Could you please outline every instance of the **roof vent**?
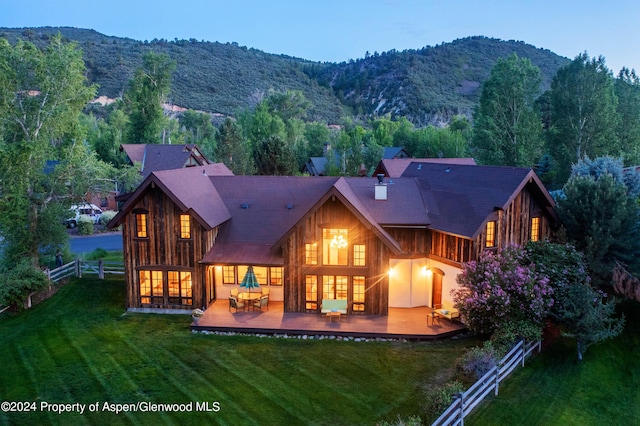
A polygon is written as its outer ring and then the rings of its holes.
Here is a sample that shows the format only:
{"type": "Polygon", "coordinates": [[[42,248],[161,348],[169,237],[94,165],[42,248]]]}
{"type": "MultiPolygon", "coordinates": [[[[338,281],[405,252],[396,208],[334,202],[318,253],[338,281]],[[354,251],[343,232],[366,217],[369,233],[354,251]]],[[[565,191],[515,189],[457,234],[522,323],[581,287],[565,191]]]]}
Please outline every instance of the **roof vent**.
{"type": "Polygon", "coordinates": [[[249,204],[247,203],[242,203],[241,206],[242,209],[247,209],[249,208],[249,204]]]}
{"type": "Polygon", "coordinates": [[[450,172],[450,168],[448,166],[445,170],[446,173],[449,173],[450,172]]]}
{"type": "Polygon", "coordinates": [[[383,184],[384,180],[384,174],[377,174],[378,184],[383,184]]]}
{"type": "Polygon", "coordinates": [[[294,205],[293,207],[293,204],[290,203],[286,205],[286,208],[290,210],[293,209],[294,205]]]}
{"type": "Polygon", "coordinates": [[[422,168],[422,164],[418,164],[417,169],[417,170],[421,170],[422,168]]]}

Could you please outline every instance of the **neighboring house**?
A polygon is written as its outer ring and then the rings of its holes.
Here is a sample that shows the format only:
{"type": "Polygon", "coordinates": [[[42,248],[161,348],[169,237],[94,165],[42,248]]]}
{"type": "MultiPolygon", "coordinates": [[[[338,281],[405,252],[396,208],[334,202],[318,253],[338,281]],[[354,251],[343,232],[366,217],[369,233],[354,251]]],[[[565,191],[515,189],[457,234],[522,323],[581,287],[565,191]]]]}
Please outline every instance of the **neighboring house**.
{"type": "Polygon", "coordinates": [[[457,286],[456,279],[463,263],[477,258],[483,250],[495,250],[510,243],[521,244],[547,236],[559,223],[551,198],[533,170],[518,168],[412,162],[393,183],[374,178],[263,176],[213,176],[210,169],[200,167],[152,172],[129,198],[109,226],[122,225],[127,289],[127,308],[134,311],[185,312],[196,307],[206,307],[218,298],[226,302],[231,289],[238,287],[249,265],[253,267],[261,286],[269,287],[271,300],[283,301],[284,311],[319,313],[323,299],[347,299],[349,314],[387,315],[390,307],[416,307],[451,302],[450,290],[457,286]]]}
{"type": "MultiPolygon", "coordinates": [[[[303,174],[307,174],[313,176],[325,176],[328,162],[327,154],[331,149],[331,147],[327,142],[323,149],[323,157],[310,157],[301,171],[303,174]]],[[[402,147],[385,147],[383,153],[383,159],[409,159],[410,157],[409,153],[402,147]]],[[[334,155],[334,160],[339,163],[340,159],[340,153],[333,151],[334,155]]]]}
{"type": "Polygon", "coordinates": [[[471,158],[403,158],[396,158],[382,159],[374,171],[373,176],[376,176],[380,174],[390,178],[396,178],[402,176],[409,165],[414,162],[423,163],[459,164],[460,165],[476,165],[475,159],[471,158]]]}
{"type": "MultiPolygon", "coordinates": [[[[119,147],[127,156],[132,165],[137,163],[141,163],[141,173],[144,179],[153,172],[157,171],[200,166],[212,164],[204,155],[198,146],[193,144],[124,144],[119,147]]],[[[217,163],[220,170],[219,174],[223,173],[226,169],[227,174],[232,176],[232,172],[222,163],[217,163]]]]}

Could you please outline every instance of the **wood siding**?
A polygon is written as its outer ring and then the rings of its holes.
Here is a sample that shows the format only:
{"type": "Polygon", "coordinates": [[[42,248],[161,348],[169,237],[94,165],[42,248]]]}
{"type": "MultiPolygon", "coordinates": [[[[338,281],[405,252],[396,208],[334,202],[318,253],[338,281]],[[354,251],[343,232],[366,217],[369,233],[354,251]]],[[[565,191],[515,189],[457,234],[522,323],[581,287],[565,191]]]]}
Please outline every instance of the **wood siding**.
{"type": "MultiPolygon", "coordinates": [[[[157,188],[149,190],[133,208],[134,212],[147,212],[148,216],[147,225],[147,232],[148,238],[136,238],[136,213],[128,214],[123,225],[123,247],[128,291],[127,296],[127,307],[132,308],[148,307],[153,308],[173,308],[167,305],[141,305],[140,300],[138,280],[138,271],[143,269],[167,271],[172,270],[183,271],[187,270],[192,272],[192,286],[193,308],[207,306],[204,290],[205,278],[205,267],[199,263],[205,254],[213,245],[217,230],[207,230],[191,217],[191,239],[180,239],[180,214],[184,214],[169,197],[157,188]]],[[[172,306],[179,309],[190,308],[185,306],[172,306]]]]}
{"type": "MultiPolygon", "coordinates": [[[[283,247],[285,284],[284,309],[288,312],[306,312],[306,275],[318,275],[318,313],[322,300],[322,276],[326,275],[365,276],[365,314],[387,315],[388,311],[388,277],[389,251],[375,234],[364,226],[342,203],[335,199],[330,199],[324,205],[301,221],[283,247]],[[342,228],[349,230],[349,265],[341,266],[335,265],[323,265],[321,257],[317,265],[305,265],[305,243],[317,243],[320,258],[322,250],[322,228],[342,228]],[[353,266],[353,244],[364,244],[366,248],[366,266],[353,266]]],[[[351,280],[349,280],[348,301],[352,300],[351,280]]]]}

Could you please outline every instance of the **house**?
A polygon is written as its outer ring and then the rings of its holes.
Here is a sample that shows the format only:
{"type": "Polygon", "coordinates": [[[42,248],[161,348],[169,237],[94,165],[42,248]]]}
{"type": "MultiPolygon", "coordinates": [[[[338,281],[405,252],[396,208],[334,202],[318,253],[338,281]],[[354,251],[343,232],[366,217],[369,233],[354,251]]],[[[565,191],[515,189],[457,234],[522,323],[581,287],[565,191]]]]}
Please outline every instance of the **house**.
{"type": "MultiPolygon", "coordinates": [[[[326,171],[329,159],[332,159],[333,161],[340,162],[340,153],[333,151],[333,156],[328,158],[327,154],[331,151],[331,147],[329,143],[325,143],[323,150],[323,157],[310,157],[303,167],[301,171],[303,174],[307,174],[313,176],[322,176],[326,175],[326,171]]],[[[409,159],[410,157],[409,153],[402,147],[384,147],[383,154],[383,159],[409,159]]],[[[366,171],[360,174],[362,175],[366,174],[366,171]]]]}
{"type": "Polygon", "coordinates": [[[380,161],[373,173],[373,177],[381,174],[387,177],[394,178],[401,177],[409,165],[414,162],[425,163],[457,164],[464,165],[476,165],[474,158],[411,158],[401,157],[399,158],[385,158],[380,161]]]}
{"type": "Polygon", "coordinates": [[[152,172],[128,199],[109,227],[122,225],[128,309],[134,311],[167,312],[186,312],[196,307],[207,307],[216,300],[225,300],[242,279],[249,266],[253,266],[261,286],[269,287],[271,300],[282,301],[284,312],[320,313],[322,300],[348,300],[348,314],[388,315],[388,308],[428,306],[451,301],[450,291],[456,286],[456,278],[464,262],[476,259],[483,250],[495,250],[510,243],[522,243],[548,235],[559,223],[551,198],[534,171],[522,168],[412,162],[393,183],[382,178],[262,176],[214,176],[208,166],[152,172]]]}
{"type": "MultiPolygon", "coordinates": [[[[212,164],[201,151],[197,145],[193,144],[121,144],[120,151],[125,153],[129,161],[132,165],[138,163],[141,165],[141,173],[144,179],[154,171],[174,169],[207,165],[212,164]]],[[[218,174],[226,173],[230,175],[233,173],[222,163],[218,163],[220,170],[218,174]]]]}

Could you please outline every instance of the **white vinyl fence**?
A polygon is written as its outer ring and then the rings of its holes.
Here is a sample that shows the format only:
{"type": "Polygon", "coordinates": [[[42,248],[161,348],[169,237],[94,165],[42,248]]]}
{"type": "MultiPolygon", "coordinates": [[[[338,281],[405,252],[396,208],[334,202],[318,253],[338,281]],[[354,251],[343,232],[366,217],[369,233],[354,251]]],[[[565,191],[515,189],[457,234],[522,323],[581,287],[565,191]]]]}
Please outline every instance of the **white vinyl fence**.
{"type": "Polygon", "coordinates": [[[519,364],[524,367],[525,358],[537,347],[540,353],[541,345],[541,341],[533,342],[527,345],[521,340],[498,364],[489,371],[466,391],[458,394],[452,403],[432,425],[433,426],[463,425],[465,417],[488,395],[493,391],[494,395],[498,396],[499,383],[507,377],[519,364]]]}

